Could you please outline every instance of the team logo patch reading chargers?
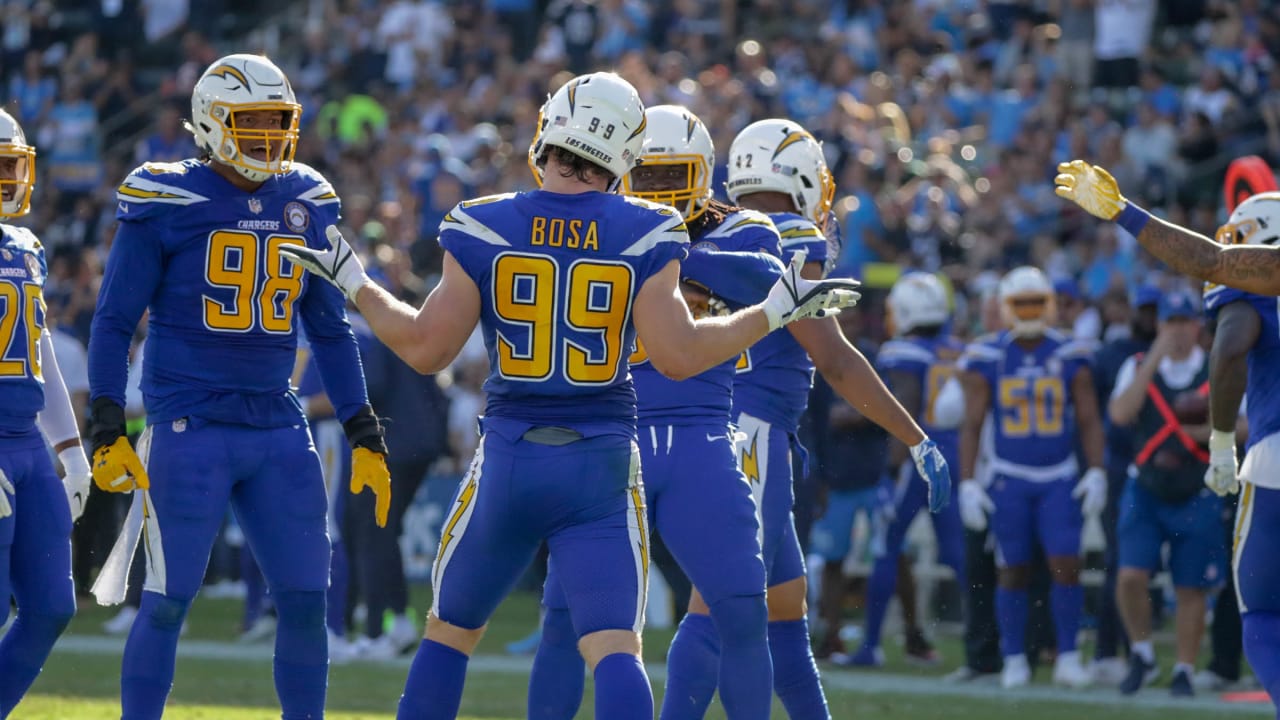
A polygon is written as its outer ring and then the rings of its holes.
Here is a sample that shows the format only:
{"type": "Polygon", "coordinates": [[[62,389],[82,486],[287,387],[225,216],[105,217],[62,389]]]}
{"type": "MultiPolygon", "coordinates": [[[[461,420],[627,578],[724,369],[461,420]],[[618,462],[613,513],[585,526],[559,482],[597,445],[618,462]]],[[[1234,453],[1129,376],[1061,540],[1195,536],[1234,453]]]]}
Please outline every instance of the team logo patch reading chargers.
{"type": "Polygon", "coordinates": [[[305,231],[309,224],[309,214],[304,206],[296,200],[287,204],[284,209],[284,218],[288,227],[295,232],[301,233],[305,231]]]}

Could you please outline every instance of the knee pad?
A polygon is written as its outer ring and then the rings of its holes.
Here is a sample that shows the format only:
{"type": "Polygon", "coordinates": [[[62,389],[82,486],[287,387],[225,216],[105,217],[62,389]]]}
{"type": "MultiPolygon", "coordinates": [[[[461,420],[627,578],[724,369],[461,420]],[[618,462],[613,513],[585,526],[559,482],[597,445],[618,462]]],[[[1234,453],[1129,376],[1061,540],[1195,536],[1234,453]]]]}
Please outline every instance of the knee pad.
{"type": "Polygon", "coordinates": [[[718,601],[709,606],[711,616],[724,647],[729,648],[739,644],[767,640],[768,612],[764,593],[762,593],[757,595],[729,597],[718,601]]]}
{"type": "Polygon", "coordinates": [[[322,591],[284,591],[273,595],[278,617],[278,624],[298,628],[325,627],[326,594],[322,591]]]}
{"type": "Polygon", "coordinates": [[[155,593],[145,593],[141,602],[140,612],[145,615],[150,625],[158,630],[176,632],[180,630],[190,606],[192,600],[169,597],[155,593]]]}

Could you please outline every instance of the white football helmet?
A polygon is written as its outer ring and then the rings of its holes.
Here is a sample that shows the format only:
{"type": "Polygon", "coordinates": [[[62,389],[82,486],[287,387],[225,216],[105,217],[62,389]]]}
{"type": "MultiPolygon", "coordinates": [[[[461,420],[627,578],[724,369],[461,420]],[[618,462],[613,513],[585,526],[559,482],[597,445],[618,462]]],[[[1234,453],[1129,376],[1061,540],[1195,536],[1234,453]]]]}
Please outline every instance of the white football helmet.
{"type": "Polygon", "coordinates": [[[662,105],[649,108],[645,111],[646,125],[642,152],[639,166],[648,167],[688,168],[682,187],[659,189],[636,189],[636,178],[629,176],[624,179],[624,191],[627,195],[646,199],[670,206],[679,211],[687,223],[702,215],[712,197],[712,176],[715,165],[714,145],[709,132],[703,122],[687,108],[674,105],[662,105]]]}
{"type": "Polygon", "coordinates": [[[1219,243],[1230,245],[1242,244],[1253,245],[1280,245],[1280,192],[1271,191],[1253,195],[1237,206],[1230,216],[1227,223],[1218,229],[1216,238],[1219,243]]]}
{"type": "Polygon", "coordinates": [[[820,143],[798,123],[784,119],[768,119],[752,123],[739,133],[730,147],[726,190],[731,201],[737,203],[740,196],[765,191],[780,192],[790,196],[798,212],[819,227],[825,229],[835,195],[835,182],[827,166],[820,143]]]}
{"type": "Polygon", "coordinates": [[[901,276],[892,287],[886,301],[892,333],[896,336],[905,335],[919,327],[940,326],[950,318],[949,302],[946,290],[936,275],[924,272],[911,272],[901,276]]]}
{"type": "Polygon", "coordinates": [[[192,119],[186,126],[195,136],[197,145],[219,162],[233,167],[240,175],[253,182],[263,182],[271,176],[289,171],[296,149],[301,108],[286,76],[271,60],[262,55],[232,54],[215,61],[203,74],[194,86],[192,97],[192,119]],[[276,129],[236,127],[236,113],[276,109],[283,114],[281,127],[276,129]],[[258,159],[242,151],[241,143],[252,142],[265,148],[265,159],[258,159]]]}
{"type": "Polygon", "coordinates": [[[538,126],[528,153],[529,164],[540,187],[543,180],[542,159],[548,146],[561,147],[606,169],[615,177],[609,191],[614,191],[639,158],[645,130],[644,107],[635,88],[615,73],[599,72],[575,77],[550,96],[539,112],[538,126]]]}
{"type": "Polygon", "coordinates": [[[1016,338],[1033,338],[1043,335],[1055,322],[1056,309],[1054,288],[1048,278],[1040,269],[1030,266],[1021,266],[1007,273],[1000,281],[998,288],[1002,318],[1005,325],[1016,338]]]}
{"type": "Polygon", "coordinates": [[[31,194],[35,181],[35,148],[27,144],[24,131],[14,117],[4,110],[0,110],[0,164],[0,213],[0,217],[7,218],[23,216],[29,212],[31,194]],[[4,166],[11,157],[14,161],[14,171],[11,177],[4,166]]]}

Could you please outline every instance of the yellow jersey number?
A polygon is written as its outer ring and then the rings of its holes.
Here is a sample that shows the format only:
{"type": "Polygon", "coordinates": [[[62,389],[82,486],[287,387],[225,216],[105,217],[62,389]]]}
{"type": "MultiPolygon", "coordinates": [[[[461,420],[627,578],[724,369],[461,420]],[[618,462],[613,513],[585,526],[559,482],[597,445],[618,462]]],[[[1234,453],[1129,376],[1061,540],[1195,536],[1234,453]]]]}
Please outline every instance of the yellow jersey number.
{"type": "Polygon", "coordinates": [[[0,317],[0,377],[13,377],[26,376],[29,367],[32,376],[38,380],[43,380],[38,344],[40,336],[44,328],[43,319],[45,307],[40,284],[30,282],[17,283],[0,280],[0,301],[3,305],[3,313],[0,317]],[[19,316],[24,318],[27,340],[25,356],[11,357],[19,316]]]}
{"type": "Polygon", "coordinates": [[[1058,435],[1063,432],[1066,396],[1063,380],[1058,377],[1027,378],[1014,376],[1001,378],[999,382],[999,401],[1001,409],[1002,432],[1006,438],[1021,438],[1033,435],[1042,437],[1058,435]]]}
{"type": "Polygon", "coordinates": [[[606,385],[614,380],[624,348],[623,342],[630,311],[634,279],[631,267],[623,263],[577,260],[569,267],[567,292],[560,292],[558,263],[551,256],[510,252],[501,254],[493,262],[493,306],[495,314],[506,323],[522,327],[526,333],[523,343],[515,342],[499,330],[497,334],[498,368],[504,378],[523,381],[547,380],[556,371],[556,357],[562,353],[561,370],[565,379],[574,385],[606,385]],[[569,338],[557,339],[557,329],[560,318],[570,329],[599,337],[600,347],[585,347],[569,338]]]}
{"type": "Polygon", "coordinates": [[[924,422],[930,426],[936,425],[934,406],[937,398],[943,388],[950,379],[955,376],[956,372],[954,365],[933,364],[929,367],[926,377],[926,385],[924,397],[924,422]]]}
{"type": "Polygon", "coordinates": [[[205,280],[210,286],[233,290],[233,296],[229,303],[204,295],[203,300],[204,325],[211,330],[242,333],[250,331],[256,326],[269,333],[283,334],[292,331],[293,305],[302,289],[302,271],[279,255],[280,247],[287,244],[306,244],[302,236],[274,234],[267,236],[264,244],[256,233],[237,230],[217,230],[209,236],[205,273],[205,280]]]}

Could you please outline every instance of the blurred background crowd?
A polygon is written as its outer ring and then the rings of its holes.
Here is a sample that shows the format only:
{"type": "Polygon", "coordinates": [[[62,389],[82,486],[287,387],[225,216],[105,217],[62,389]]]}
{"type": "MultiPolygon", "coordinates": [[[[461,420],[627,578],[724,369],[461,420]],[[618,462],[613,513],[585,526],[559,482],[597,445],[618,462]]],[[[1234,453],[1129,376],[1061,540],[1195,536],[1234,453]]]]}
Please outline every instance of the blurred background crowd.
{"type": "MultiPolygon", "coordinates": [[[[0,0],[0,65],[6,103],[39,151],[39,173],[30,224],[50,250],[49,313],[68,337],[86,344],[99,276],[113,234],[116,184],[136,163],[190,158],[196,151],[180,122],[189,112],[190,89],[207,64],[226,52],[262,50],[287,71],[304,109],[298,159],[328,175],[342,197],[346,231],[387,286],[412,302],[431,289],[442,259],[434,235],[444,212],[465,197],[532,188],[526,155],[542,100],[572,74],[613,67],[639,89],[646,104],[686,104],[710,127],[722,162],[734,134],[754,120],[778,115],[798,120],[822,140],[839,187],[835,207],[843,246],[836,272],[861,277],[873,291],[845,329],[867,343],[883,338],[878,293],[909,267],[942,272],[956,289],[957,333],[968,337],[982,324],[980,308],[1004,270],[1030,262],[1055,278],[1061,313],[1078,334],[1106,341],[1127,334],[1139,285],[1175,285],[1122,229],[1095,221],[1053,195],[1055,164],[1079,156],[1109,168],[1132,199],[1160,215],[1210,235],[1222,220],[1221,182],[1228,161],[1245,154],[1280,157],[1280,7],[1268,0],[475,0],[0,0]]],[[[441,382],[454,404],[438,403],[434,421],[448,428],[453,458],[467,458],[482,367],[441,382]]],[[[715,190],[723,197],[724,167],[719,167],[715,190]]],[[[72,388],[86,389],[63,362],[72,388]]]]}

